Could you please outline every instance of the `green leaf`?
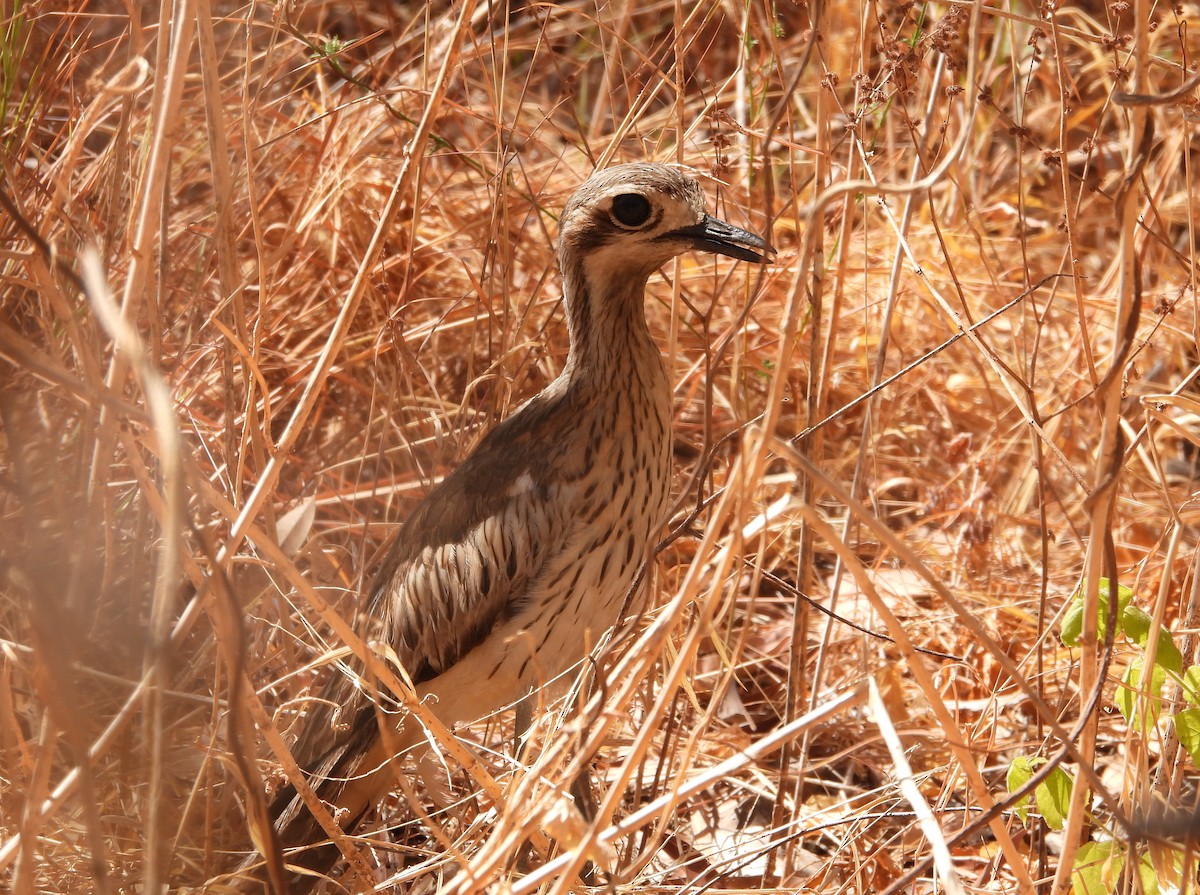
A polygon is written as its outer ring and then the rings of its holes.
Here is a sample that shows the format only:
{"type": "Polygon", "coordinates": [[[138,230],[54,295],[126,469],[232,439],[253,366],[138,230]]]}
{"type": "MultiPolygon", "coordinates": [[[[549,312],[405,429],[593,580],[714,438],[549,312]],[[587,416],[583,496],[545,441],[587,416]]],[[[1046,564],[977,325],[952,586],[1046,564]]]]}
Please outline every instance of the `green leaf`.
{"type": "Polygon", "coordinates": [[[1111,895],[1116,889],[1123,868],[1124,856],[1111,840],[1104,842],[1088,842],[1081,846],[1076,853],[1075,862],[1072,872],[1072,888],[1075,895],[1111,895]]]}
{"type": "MultiPolygon", "coordinates": [[[[1071,601],[1068,609],[1064,616],[1061,628],[1060,638],[1063,644],[1068,647],[1079,647],[1083,628],[1084,603],[1082,597],[1077,593],[1071,601]]],[[[1100,612],[1102,617],[1106,611],[1106,606],[1100,606],[1100,612]]]]}
{"type": "MultiPolygon", "coordinates": [[[[1075,780],[1060,767],[1056,767],[1033,789],[1038,811],[1051,829],[1062,830],[1069,806],[1075,780]]],[[[1009,793],[1015,793],[1029,783],[1037,769],[1048,761],[1042,757],[1020,756],[1012,760],[1006,775],[1006,786],[1009,793]]],[[[1025,795],[1013,807],[1023,823],[1028,821],[1029,795],[1025,795]]]]}
{"type": "MultiPolygon", "coordinates": [[[[1029,782],[1036,768],[1045,763],[1045,758],[1037,757],[1019,756],[1011,761],[1006,777],[1006,786],[1009,793],[1015,793],[1029,782]]],[[[1027,822],[1028,816],[1029,795],[1027,794],[1017,801],[1013,807],[1022,822],[1027,822]]]]}
{"type": "Polygon", "coordinates": [[[1200,769],[1200,708],[1190,707],[1182,710],[1175,714],[1173,721],[1177,737],[1180,743],[1190,756],[1194,765],[1200,769]]]}
{"type": "Polygon", "coordinates": [[[1174,848],[1164,849],[1143,852],[1138,860],[1137,869],[1141,885],[1141,895],[1195,895],[1195,855],[1189,850],[1174,848]],[[1193,880],[1191,886],[1183,887],[1185,879],[1193,880]]]}
{"type": "Polygon", "coordinates": [[[1138,656],[1130,662],[1114,695],[1114,703],[1127,722],[1133,726],[1143,711],[1148,707],[1150,723],[1156,722],[1161,710],[1161,693],[1167,677],[1167,673],[1164,668],[1156,663],[1150,678],[1148,690],[1144,692],[1140,690],[1144,659],[1138,656]]]}
{"type": "MultiPolygon", "coordinates": [[[[1118,585],[1118,594],[1117,603],[1119,612],[1123,611],[1130,603],[1134,595],[1132,589],[1123,585],[1118,585]]],[[[1102,578],[1099,583],[1099,591],[1107,597],[1110,593],[1110,583],[1108,579],[1102,578]]]]}
{"type": "Polygon", "coordinates": [[[1195,706],[1200,706],[1200,666],[1192,665],[1185,670],[1182,680],[1183,694],[1184,698],[1190,703],[1195,706]]]}
{"type": "MultiPolygon", "coordinates": [[[[1143,854],[1138,863],[1138,871],[1142,886],[1142,895],[1160,895],[1164,891],[1160,880],[1158,870],[1149,854],[1143,854]]],[[[1175,876],[1176,884],[1167,891],[1179,892],[1178,883],[1180,876],[1175,876]]],[[[1180,855],[1176,851],[1175,856],[1180,855]]]]}
{"type": "MultiPolygon", "coordinates": [[[[1145,648],[1149,639],[1149,634],[1153,621],[1152,616],[1138,607],[1129,604],[1123,609],[1120,617],[1122,631],[1139,646],[1145,648]]],[[[1157,640],[1156,663],[1177,674],[1183,674],[1183,657],[1175,643],[1171,631],[1165,626],[1160,626],[1157,640]]]]}
{"type": "MultiPolygon", "coordinates": [[[[1072,597],[1062,623],[1060,637],[1065,646],[1078,647],[1083,629],[1085,595],[1082,583],[1072,597]]],[[[1101,579],[1098,586],[1098,596],[1097,605],[1098,611],[1097,630],[1102,633],[1106,628],[1110,594],[1110,583],[1108,579],[1101,579]]],[[[1133,593],[1130,588],[1119,585],[1117,599],[1118,614],[1122,612],[1132,599],[1133,593]]]]}
{"type": "Polygon", "coordinates": [[[1050,773],[1035,789],[1035,796],[1038,809],[1049,828],[1057,831],[1062,829],[1070,803],[1074,782],[1070,775],[1060,767],[1056,767],[1050,773]]]}

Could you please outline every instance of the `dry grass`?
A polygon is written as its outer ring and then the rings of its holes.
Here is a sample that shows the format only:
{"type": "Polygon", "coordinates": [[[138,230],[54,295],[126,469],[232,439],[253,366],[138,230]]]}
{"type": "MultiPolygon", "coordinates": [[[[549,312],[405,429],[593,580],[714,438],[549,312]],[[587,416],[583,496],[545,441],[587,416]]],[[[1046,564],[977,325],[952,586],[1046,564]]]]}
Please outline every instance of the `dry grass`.
{"type": "MultiPolygon", "coordinates": [[[[437,807],[415,779],[378,812],[392,828],[366,859],[379,880],[398,873],[402,891],[578,891],[585,859],[620,891],[1063,892],[1079,846],[1110,834],[1168,883],[1182,852],[1131,836],[1124,823],[1161,799],[1190,805],[1197,772],[1165,721],[1140,729],[1112,710],[1116,680],[1140,649],[1120,635],[1069,650],[1057,638],[1061,612],[1078,585],[1116,574],[1194,658],[1196,535],[1196,99],[1122,106],[1116,92],[1170,93],[1196,54],[1196,6],[1098,5],[986,8],[972,26],[970,7],[828,4],[818,24],[801,5],[663,4],[473,6],[341,3],[191,9],[165,31],[155,9],[75,2],[76,6],[9,5],[0,55],[5,214],[0,215],[0,556],[0,869],[14,893],[123,892],[219,885],[249,841],[246,814],[282,776],[280,748],[387,532],[489,427],[557,374],[566,350],[552,247],[556,211],[596,164],[652,157],[696,168],[723,218],[771,234],[781,256],[769,270],[688,257],[654,283],[647,309],[677,387],[678,528],[649,579],[659,609],[605,655],[606,683],[542,719],[520,761],[507,744],[512,719],[461,733],[501,792],[498,803],[458,772],[451,807],[437,807]],[[1043,756],[1102,793],[1089,804],[1080,785],[1062,833],[1013,813],[1004,773],[1016,756],[1043,756]],[[598,812],[589,824],[571,812],[562,787],[594,758],[598,812]],[[104,322],[104,282],[121,310],[104,322]]],[[[1128,863],[1113,888],[1150,892],[1128,863]]]]}

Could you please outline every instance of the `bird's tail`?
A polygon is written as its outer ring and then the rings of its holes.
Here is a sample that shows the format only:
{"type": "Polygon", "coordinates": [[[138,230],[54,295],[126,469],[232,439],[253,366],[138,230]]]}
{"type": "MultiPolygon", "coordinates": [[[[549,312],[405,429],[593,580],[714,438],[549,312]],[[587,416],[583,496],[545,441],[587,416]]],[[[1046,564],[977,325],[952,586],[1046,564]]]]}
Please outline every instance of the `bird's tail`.
{"type": "MultiPolygon", "coordinates": [[[[237,891],[246,895],[303,895],[333,868],[346,849],[355,857],[349,838],[339,834],[341,845],[326,830],[298,793],[294,785],[289,784],[276,795],[269,808],[274,836],[284,857],[283,879],[272,880],[268,861],[258,854],[251,855],[234,874],[237,891]]],[[[389,737],[391,749],[386,748],[373,717],[331,754],[325,757],[306,780],[340,830],[349,832],[388,788],[394,779],[391,760],[392,750],[402,752],[412,745],[401,730],[399,736],[389,737]]]]}

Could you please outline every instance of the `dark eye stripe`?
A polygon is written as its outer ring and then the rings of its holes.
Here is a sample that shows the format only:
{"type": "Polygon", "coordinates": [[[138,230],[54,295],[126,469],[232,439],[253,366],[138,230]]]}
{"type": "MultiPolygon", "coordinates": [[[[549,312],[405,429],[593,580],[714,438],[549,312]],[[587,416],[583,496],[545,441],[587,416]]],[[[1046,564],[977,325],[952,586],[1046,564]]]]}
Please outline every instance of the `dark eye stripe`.
{"type": "Polygon", "coordinates": [[[632,233],[653,230],[661,221],[664,209],[660,206],[651,205],[649,217],[640,225],[633,226],[621,223],[616,217],[609,202],[598,203],[587,211],[587,224],[573,227],[569,237],[573,247],[583,254],[612,243],[632,233]]]}

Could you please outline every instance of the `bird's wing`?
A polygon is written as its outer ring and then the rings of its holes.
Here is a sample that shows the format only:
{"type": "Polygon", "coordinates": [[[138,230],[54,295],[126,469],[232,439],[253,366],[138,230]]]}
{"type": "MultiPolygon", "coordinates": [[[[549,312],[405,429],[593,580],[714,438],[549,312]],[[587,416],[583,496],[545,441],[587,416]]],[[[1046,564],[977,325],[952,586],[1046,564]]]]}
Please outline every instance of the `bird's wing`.
{"type": "MultiPolygon", "coordinates": [[[[571,539],[572,520],[553,497],[559,484],[549,481],[555,441],[563,439],[555,420],[569,396],[555,398],[544,395],[534,399],[489,434],[470,457],[429,493],[403,526],[376,575],[357,629],[364,640],[388,643],[415,684],[437,676],[480,643],[495,626],[520,610],[528,587],[550,557],[563,548],[571,539]]],[[[360,685],[361,663],[355,659],[333,673],[320,699],[314,702],[294,753],[301,766],[312,769],[326,763],[365,724],[375,725],[373,705],[360,685]]]]}

